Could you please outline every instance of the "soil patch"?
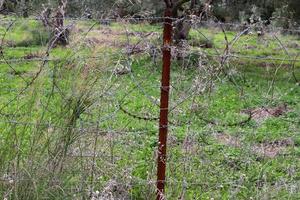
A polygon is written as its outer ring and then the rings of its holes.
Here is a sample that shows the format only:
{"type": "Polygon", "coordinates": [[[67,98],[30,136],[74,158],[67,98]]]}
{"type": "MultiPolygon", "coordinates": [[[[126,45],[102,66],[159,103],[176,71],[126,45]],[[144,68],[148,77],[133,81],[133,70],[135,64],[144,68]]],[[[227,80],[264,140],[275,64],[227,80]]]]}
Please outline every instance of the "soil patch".
{"type": "MultiPolygon", "coordinates": [[[[255,143],[250,146],[250,150],[251,152],[260,156],[271,158],[274,158],[284,152],[287,148],[292,146],[294,145],[294,141],[290,138],[286,139],[278,140],[271,142],[255,143]]],[[[243,148],[243,144],[241,140],[237,137],[232,136],[224,133],[220,133],[215,135],[216,140],[220,143],[224,145],[233,147],[238,148],[243,148]]]]}
{"type": "Polygon", "coordinates": [[[275,140],[277,141],[270,142],[266,142],[258,144],[253,145],[251,149],[253,152],[259,155],[261,155],[265,157],[273,158],[275,157],[286,150],[289,146],[293,146],[294,144],[293,140],[289,138],[290,139],[275,140]]]}
{"type": "Polygon", "coordinates": [[[271,117],[279,117],[284,114],[288,112],[288,109],[286,104],[281,105],[276,107],[270,108],[263,107],[259,108],[247,109],[242,111],[242,113],[249,114],[251,115],[253,120],[257,122],[261,122],[271,117]]]}
{"type": "Polygon", "coordinates": [[[41,58],[44,56],[42,55],[38,52],[34,53],[30,53],[24,56],[24,57],[22,58],[27,59],[41,58]]]}

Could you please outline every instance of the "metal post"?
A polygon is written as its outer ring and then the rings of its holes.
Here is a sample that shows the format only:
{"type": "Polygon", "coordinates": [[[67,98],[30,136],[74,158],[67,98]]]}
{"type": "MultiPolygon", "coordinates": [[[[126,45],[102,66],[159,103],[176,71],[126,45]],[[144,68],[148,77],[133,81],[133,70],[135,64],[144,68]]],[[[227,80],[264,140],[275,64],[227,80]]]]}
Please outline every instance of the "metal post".
{"type": "Polygon", "coordinates": [[[171,18],[172,14],[172,9],[167,7],[165,13],[164,29],[163,38],[163,66],[162,70],[161,91],[160,109],[159,132],[158,154],[157,175],[157,200],[161,200],[164,199],[165,180],[166,164],[166,147],[167,143],[168,125],[169,98],[170,80],[171,55],[171,51],[172,31],[172,20],[171,18]]]}

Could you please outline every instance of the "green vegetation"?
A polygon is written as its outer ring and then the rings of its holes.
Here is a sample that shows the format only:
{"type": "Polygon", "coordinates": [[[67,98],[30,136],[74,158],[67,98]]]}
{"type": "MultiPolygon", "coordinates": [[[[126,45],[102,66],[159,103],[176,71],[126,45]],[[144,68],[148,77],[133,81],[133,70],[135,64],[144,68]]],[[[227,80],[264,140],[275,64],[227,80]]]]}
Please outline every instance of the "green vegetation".
{"type": "MultiPolygon", "coordinates": [[[[91,199],[90,195],[97,195],[97,191],[105,191],[113,179],[118,183],[114,192],[118,192],[129,199],[155,199],[156,157],[158,122],[154,118],[158,117],[159,107],[154,104],[160,101],[161,56],[157,47],[157,58],[147,52],[127,54],[128,46],[137,46],[142,49],[148,44],[161,45],[161,27],[156,25],[116,23],[106,26],[82,21],[72,27],[69,46],[51,49],[47,57],[47,44],[50,34],[43,30],[41,24],[34,20],[24,21],[18,18],[3,38],[0,71],[0,197],[12,199],[91,199]],[[86,31],[93,26],[90,32],[86,31]]],[[[181,196],[186,199],[299,199],[300,163],[300,88],[294,77],[300,80],[300,61],[294,58],[300,53],[300,42],[298,37],[280,34],[277,39],[271,33],[267,33],[262,40],[255,35],[242,35],[231,49],[231,53],[241,58],[230,57],[219,71],[220,56],[224,51],[226,44],[222,31],[216,28],[192,30],[190,36],[191,53],[182,60],[173,59],[169,140],[168,144],[167,199],[177,199],[181,196]],[[199,48],[206,38],[210,40],[211,48],[199,48]],[[290,55],[286,54],[279,41],[284,45],[290,55]],[[274,58],[279,60],[266,60],[265,57],[274,58]],[[253,112],[250,121],[248,112],[253,112]]],[[[5,34],[9,19],[1,21],[0,35],[5,34]]],[[[229,42],[236,36],[237,32],[226,32],[229,42]]]]}

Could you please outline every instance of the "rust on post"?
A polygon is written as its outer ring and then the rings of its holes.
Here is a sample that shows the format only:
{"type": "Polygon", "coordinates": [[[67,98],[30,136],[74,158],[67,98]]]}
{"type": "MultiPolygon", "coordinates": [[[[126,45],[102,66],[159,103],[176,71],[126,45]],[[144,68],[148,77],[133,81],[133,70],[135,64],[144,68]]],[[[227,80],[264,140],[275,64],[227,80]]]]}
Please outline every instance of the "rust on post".
{"type": "Polygon", "coordinates": [[[162,70],[161,91],[160,109],[159,132],[158,154],[157,177],[157,200],[165,199],[164,196],[165,185],[166,167],[166,154],[168,127],[168,122],[169,100],[170,78],[171,56],[171,49],[170,47],[172,39],[172,9],[167,7],[165,13],[164,29],[163,38],[163,66],[162,70]]]}

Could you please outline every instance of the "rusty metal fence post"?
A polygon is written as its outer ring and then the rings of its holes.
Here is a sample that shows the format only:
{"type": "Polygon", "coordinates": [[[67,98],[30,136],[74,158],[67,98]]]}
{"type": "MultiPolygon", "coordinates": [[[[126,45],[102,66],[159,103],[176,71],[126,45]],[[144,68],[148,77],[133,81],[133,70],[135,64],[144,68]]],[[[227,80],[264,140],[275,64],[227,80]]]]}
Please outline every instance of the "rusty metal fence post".
{"type": "Polygon", "coordinates": [[[163,38],[163,66],[162,70],[161,91],[160,109],[159,132],[158,154],[157,169],[157,200],[165,199],[164,196],[165,185],[166,167],[166,154],[168,127],[168,123],[169,101],[170,79],[171,55],[172,30],[172,9],[167,5],[165,13],[164,27],[163,38]]]}

